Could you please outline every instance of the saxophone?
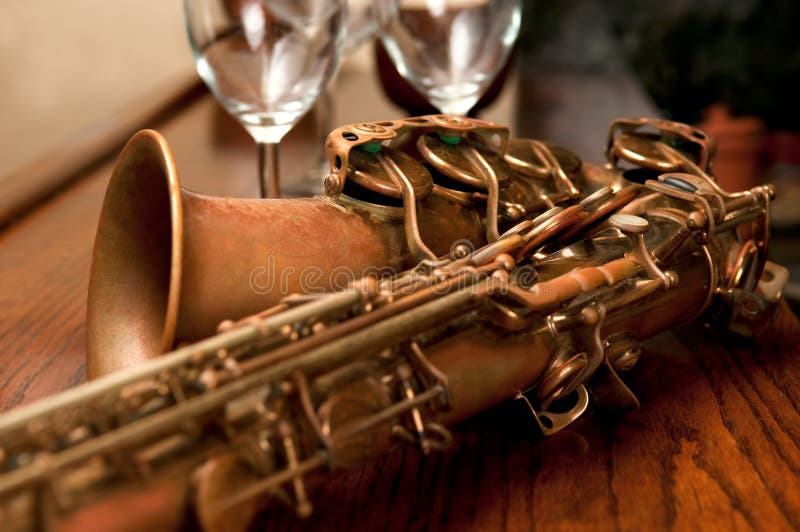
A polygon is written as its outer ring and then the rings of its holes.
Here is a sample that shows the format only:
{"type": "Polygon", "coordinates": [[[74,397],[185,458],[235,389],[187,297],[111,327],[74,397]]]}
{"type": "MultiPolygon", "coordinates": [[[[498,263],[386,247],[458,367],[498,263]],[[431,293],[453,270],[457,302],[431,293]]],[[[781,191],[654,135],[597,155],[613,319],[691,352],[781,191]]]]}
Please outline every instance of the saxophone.
{"type": "MultiPolygon", "coordinates": [[[[293,507],[301,518],[313,512],[309,492],[333,470],[355,467],[401,444],[413,444],[424,453],[446,449],[452,437],[447,427],[510,398],[523,402],[544,436],[560,431],[585,413],[590,403],[615,409],[637,406],[637,398],[620,377],[641,357],[640,341],[702,315],[745,334],[776,307],[789,273],[766,259],[770,185],[729,194],[712,177],[713,140],[696,127],[654,119],[617,120],[610,126],[604,167],[583,164],[572,152],[538,141],[509,138],[507,129],[477,120],[433,116],[341,127],[330,134],[326,147],[332,165],[322,205],[380,226],[387,220],[364,213],[366,200],[382,197],[380,209],[393,209],[402,245],[364,242],[397,250],[395,264],[411,263],[399,272],[383,267],[378,275],[355,275],[335,292],[290,294],[243,318],[221,321],[215,333],[41,401],[0,415],[0,519],[10,530],[59,529],[176,528],[192,522],[210,530],[244,529],[264,506],[276,500],[293,507]],[[432,212],[453,218],[455,228],[429,219],[432,212]],[[142,511],[118,512],[121,505],[142,511]],[[442,234],[451,242],[442,252],[442,234]]],[[[105,368],[125,367],[127,355],[112,351],[103,355],[105,368]]],[[[290,210],[308,200],[275,200],[290,210]]],[[[139,142],[161,142],[149,132],[139,142]]],[[[166,341],[175,342],[174,327],[166,341]]]]}

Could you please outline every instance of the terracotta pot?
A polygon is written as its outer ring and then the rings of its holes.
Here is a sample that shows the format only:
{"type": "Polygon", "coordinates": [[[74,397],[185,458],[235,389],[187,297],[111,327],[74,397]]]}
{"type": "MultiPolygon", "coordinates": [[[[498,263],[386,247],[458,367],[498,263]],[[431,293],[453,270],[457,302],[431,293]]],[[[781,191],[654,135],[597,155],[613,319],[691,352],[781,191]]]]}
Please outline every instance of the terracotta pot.
{"type": "Polygon", "coordinates": [[[732,191],[746,190],[763,182],[764,168],[764,158],[766,142],[766,126],[760,118],[752,116],[735,117],[731,115],[729,107],[725,104],[720,103],[708,107],[704,113],[705,117],[700,126],[715,138],[717,145],[716,157],[713,166],[714,175],[725,190],[732,191]]]}
{"type": "Polygon", "coordinates": [[[784,130],[779,130],[775,131],[770,131],[768,137],[768,145],[767,150],[771,164],[782,165],[800,166],[800,132],[784,130]]]}

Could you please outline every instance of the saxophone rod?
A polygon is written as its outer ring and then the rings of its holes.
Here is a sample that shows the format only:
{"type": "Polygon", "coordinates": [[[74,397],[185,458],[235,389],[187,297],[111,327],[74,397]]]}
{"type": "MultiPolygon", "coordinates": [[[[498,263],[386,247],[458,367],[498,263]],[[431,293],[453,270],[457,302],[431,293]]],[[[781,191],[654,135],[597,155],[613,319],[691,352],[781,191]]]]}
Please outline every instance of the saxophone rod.
{"type": "MultiPolygon", "coordinates": [[[[0,495],[43,480],[53,472],[90,457],[107,453],[123,442],[128,445],[144,442],[169,430],[185,419],[203,419],[224,404],[266,383],[277,382],[295,373],[311,369],[322,370],[365,357],[472,310],[502,283],[493,276],[434,300],[428,301],[350,334],[347,321],[338,327],[347,327],[338,337],[309,350],[305,341],[295,342],[264,356],[270,363],[253,365],[246,375],[167,410],[141,419],[55,454],[45,463],[37,467],[17,469],[0,478],[0,495]]],[[[265,337],[264,331],[277,331],[284,321],[275,316],[264,320],[262,324],[254,324],[220,334],[204,342],[202,353],[212,353],[243,341],[252,341],[255,334],[265,337]]],[[[342,308],[343,303],[353,304],[364,296],[360,291],[352,293],[336,294],[308,304],[317,312],[302,312],[304,320],[315,314],[342,308]]],[[[77,400],[91,401],[98,395],[119,389],[123,384],[112,374],[87,385],[77,400]]],[[[159,360],[148,364],[144,375],[154,375],[165,369],[177,367],[186,360],[181,349],[159,360]]],[[[39,404],[33,415],[53,415],[75,404],[62,400],[51,404],[49,400],[39,404]]],[[[33,418],[18,414],[11,420],[6,419],[0,428],[20,428],[21,424],[33,418]]],[[[293,309],[298,313],[305,305],[293,309]]],[[[408,405],[395,405],[402,410],[408,405]]],[[[261,362],[258,357],[252,362],[261,362]]],[[[307,340],[315,341],[313,336],[307,340]]]]}
{"type": "Polygon", "coordinates": [[[155,377],[161,373],[195,360],[213,355],[220,350],[246,344],[263,337],[267,334],[279,331],[281,327],[294,323],[311,315],[323,315],[349,308],[363,299],[362,292],[354,291],[329,294],[322,298],[291,309],[254,324],[248,324],[210,337],[206,339],[130,368],[125,371],[112,373],[45,399],[0,415],[0,434],[5,434],[22,429],[30,423],[44,416],[53,415],[92,401],[104,395],[117,392],[126,386],[147,378],[155,377]]]}
{"type": "MultiPolygon", "coordinates": [[[[164,411],[135,421],[53,455],[44,464],[18,469],[0,477],[0,494],[44,480],[53,472],[92,456],[107,453],[122,442],[132,444],[144,442],[169,430],[183,419],[202,419],[229,401],[267,383],[278,382],[294,373],[315,369],[321,371],[363,358],[472,310],[501,285],[524,300],[528,309],[546,309],[585,290],[590,285],[614,284],[639,272],[641,264],[627,258],[620,258],[598,267],[587,267],[538,284],[528,292],[514,290],[514,286],[493,276],[462,286],[469,277],[461,274],[437,283],[436,288],[428,287],[363,315],[239,364],[243,376],[164,411]],[[456,286],[456,291],[442,295],[456,286]]],[[[338,312],[375,297],[378,282],[363,280],[347,292],[330,294],[275,315],[248,322],[125,372],[112,374],[62,394],[0,417],[0,432],[10,434],[43,417],[54,417],[80,404],[86,404],[144,378],[151,378],[192,361],[196,362],[216,353],[267,338],[287,325],[338,312]]],[[[525,244],[525,240],[518,235],[510,235],[475,252],[471,257],[483,268],[513,269],[513,263],[504,265],[498,255],[525,244]]],[[[662,284],[654,281],[646,292],[651,293],[662,284]]],[[[678,229],[675,235],[685,239],[686,233],[678,229]]]]}
{"type": "MultiPolygon", "coordinates": [[[[94,455],[105,453],[121,442],[140,443],[166,431],[182,419],[200,419],[232,399],[266,383],[279,381],[298,371],[329,368],[354,359],[354,353],[366,356],[426,330],[473,309],[502,282],[492,276],[442,297],[442,288],[451,289],[464,281],[464,275],[458,275],[439,283],[438,290],[428,288],[359,317],[367,323],[350,320],[305,339],[294,342],[241,364],[245,376],[163,412],[146,417],[56,454],[41,467],[18,469],[0,479],[0,493],[43,480],[52,472],[94,455]]],[[[375,282],[363,282],[347,292],[327,295],[279,314],[226,331],[188,348],[183,348],[125,373],[113,374],[63,394],[0,417],[0,432],[10,433],[43,416],[53,416],[79,404],[93,401],[98,397],[118,391],[127,384],[158,374],[227,349],[265,338],[290,324],[340,311],[374,295],[375,282]]],[[[638,272],[639,264],[627,258],[621,258],[599,267],[588,267],[537,285],[528,293],[516,290],[514,294],[524,299],[528,308],[541,309],[551,307],[560,300],[575,296],[587,282],[613,284],[638,272]],[[574,280],[586,276],[584,282],[574,280]]],[[[525,243],[519,235],[511,235],[472,254],[479,264],[525,243]]],[[[503,282],[505,289],[513,286],[503,282]]]]}
{"type": "MultiPolygon", "coordinates": [[[[188,400],[174,408],[143,418],[53,455],[44,463],[32,468],[21,468],[0,477],[0,495],[46,479],[51,473],[92,456],[104,454],[114,449],[119,443],[136,444],[168,431],[185,419],[202,419],[229,401],[267,383],[277,382],[299,371],[327,368],[361,357],[365,357],[379,350],[390,347],[404,338],[415,335],[472,309],[487,296],[498,281],[490,278],[382,321],[374,325],[320,346],[294,358],[288,358],[225,384],[216,389],[188,400]]],[[[54,401],[45,400],[3,420],[0,431],[19,429],[36,416],[53,415],[79,403],[93,400],[96,396],[117,390],[132,380],[112,374],[89,384],[67,397],[60,396],[54,401]]],[[[276,331],[283,324],[290,323],[284,315],[266,319],[261,327],[254,325],[228,331],[202,342],[202,352],[209,353],[260,337],[262,330],[276,331]]],[[[184,348],[140,368],[137,376],[151,376],[175,367],[188,360],[187,352],[184,348]]],[[[309,303],[320,313],[355,303],[364,296],[360,291],[323,297],[319,302],[309,303]]],[[[296,318],[303,305],[291,313],[296,318]]],[[[311,315],[306,308],[301,317],[306,318],[311,315]]],[[[280,349],[271,354],[280,354],[280,349]]]]}

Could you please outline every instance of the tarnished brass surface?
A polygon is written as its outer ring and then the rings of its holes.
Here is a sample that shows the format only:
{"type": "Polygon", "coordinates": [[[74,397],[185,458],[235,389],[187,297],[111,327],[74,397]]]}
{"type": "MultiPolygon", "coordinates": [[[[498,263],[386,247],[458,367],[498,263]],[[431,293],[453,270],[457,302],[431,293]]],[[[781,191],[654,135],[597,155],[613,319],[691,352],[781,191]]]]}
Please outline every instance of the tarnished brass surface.
{"type": "MultiPolygon", "coordinates": [[[[372,203],[372,196],[361,198],[358,190],[347,195],[335,190],[328,198],[261,200],[209,197],[180,188],[177,170],[165,140],[156,131],[143,131],[133,137],[121,153],[107,190],[96,238],[88,301],[87,342],[88,375],[92,378],[157,356],[179,343],[196,340],[212,334],[222,320],[244,316],[277,303],[283,296],[302,291],[322,292],[345,287],[346,281],[383,267],[398,272],[425,258],[446,255],[454,241],[463,240],[476,247],[497,236],[497,226],[515,221],[514,216],[502,216],[502,210],[521,216],[562,200],[555,189],[519,175],[505,192],[494,195],[495,208],[488,207],[485,194],[456,199],[443,193],[429,197],[433,182],[406,133],[464,135],[464,147],[473,145],[499,167],[504,186],[509,183],[510,170],[482,142],[496,142],[503,149],[508,135],[507,128],[472,119],[432,116],[370,125],[358,124],[336,129],[329,138],[330,152],[347,162],[349,171],[330,174],[341,175],[383,197],[404,198],[404,187],[385,172],[394,166],[408,180],[413,200],[397,206],[372,203]],[[384,148],[380,155],[358,150],[358,146],[386,138],[399,149],[384,148]],[[486,226],[487,208],[493,221],[486,226]]],[[[567,158],[574,179],[579,158],[558,147],[559,158],[567,158]]]]}
{"type": "MultiPolygon", "coordinates": [[[[355,150],[351,155],[354,170],[347,175],[357,184],[376,193],[393,198],[402,199],[402,188],[393,180],[387,169],[381,165],[379,160],[367,152],[355,150]]],[[[399,170],[408,178],[412,185],[416,199],[421,200],[426,198],[433,188],[433,181],[427,170],[417,161],[409,156],[399,152],[398,156],[394,158],[399,170]]],[[[383,148],[385,154],[389,148],[383,148]]],[[[395,149],[393,153],[398,153],[395,149]]]]}
{"type": "MultiPolygon", "coordinates": [[[[152,130],[138,133],[123,150],[109,184],[96,238],[88,305],[88,373],[91,378],[138,363],[167,351],[176,343],[196,340],[213,333],[221,320],[241,317],[277,303],[283,296],[301,291],[301,272],[307,272],[308,287],[320,292],[332,290],[330,273],[337,267],[346,268],[342,289],[350,272],[357,277],[375,267],[389,267],[399,272],[415,263],[406,246],[401,210],[392,217],[365,204],[338,204],[323,198],[268,200],[209,197],[181,189],[169,149],[161,136],[152,130]]],[[[419,208],[420,236],[436,254],[446,254],[454,240],[465,239],[479,246],[485,239],[478,211],[431,198],[419,208]]]]}
{"type": "Polygon", "coordinates": [[[630,408],[639,401],[619,376],[641,357],[639,341],[702,315],[741,333],[758,327],[779,301],[786,270],[765,261],[770,186],[730,194],[720,189],[710,173],[713,140],[686,125],[641,119],[624,120],[611,125],[607,167],[575,166],[576,157],[539,141],[508,141],[501,127],[481,122],[437,116],[339,128],[328,139],[332,165],[328,198],[256,201],[206,197],[181,190],[167,146],[156,132],[141,132],[126,146],[110,184],[97,237],[90,292],[88,364],[95,381],[0,417],[0,519],[12,529],[33,529],[52,524],[115,529],[132,526],[176,528],[188,511],[207,530],[244,529],[258,510],[275,500],[288,504],[303,518],[313,510],[311,490],[333,469],[354,466],[406,441],[426,453],[446,448],[452,437],[446,427],[510,398],[522,400],[545,436],[557,432],[584,414],[589,407],[630,408]],[[268,258],[278,273],[306,269],[329,276],[339,266],[358,273],[341,288],[331,281],[312,291],[299,277],[260,291],[256,282],[268,258]],[[161,501],[123,522],[109,509],[111,504],[144,504],[161,501]],[[643,183],[627,182],[622,164],[655,173],[643,183]],[[471,190],[420,172],[425,162],[471,190]],[[454,151],[436,142],[425,145],[425,135],[436,135],[454,151]],[[364,267],[394,268],[366,273],[364,267]],[[449,157],[430,160],[446,149],[449,157]]]}

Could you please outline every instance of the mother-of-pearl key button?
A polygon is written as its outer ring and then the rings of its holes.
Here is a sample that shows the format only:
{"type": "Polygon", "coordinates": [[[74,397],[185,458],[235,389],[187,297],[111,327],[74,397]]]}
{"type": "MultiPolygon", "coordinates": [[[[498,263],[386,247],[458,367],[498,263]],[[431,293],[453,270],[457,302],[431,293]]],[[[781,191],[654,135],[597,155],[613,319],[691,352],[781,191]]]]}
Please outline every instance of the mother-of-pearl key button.
{"type": "Polygon", "coordinates": [[[649,227],[649,222],[644,218],[634,215],[618,213],[613,215],[609,219],[609,223],[614,227],[624,232],[638,234],[646,232],[649,227]]]}

